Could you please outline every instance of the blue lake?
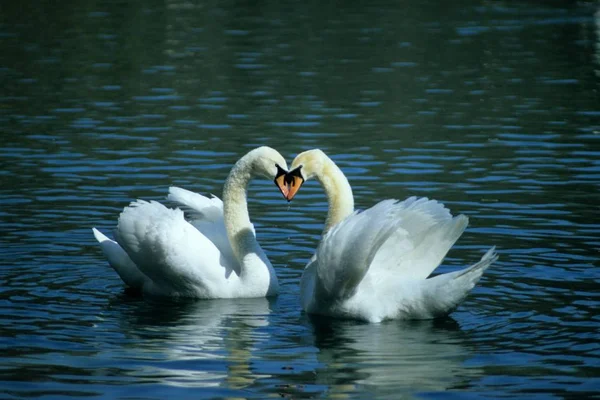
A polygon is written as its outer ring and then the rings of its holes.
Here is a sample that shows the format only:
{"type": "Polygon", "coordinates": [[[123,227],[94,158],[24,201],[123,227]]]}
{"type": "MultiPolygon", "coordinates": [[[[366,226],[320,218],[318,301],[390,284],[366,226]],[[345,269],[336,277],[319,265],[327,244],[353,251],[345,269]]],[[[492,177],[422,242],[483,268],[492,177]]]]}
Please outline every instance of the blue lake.
{"type": "Polygon", "coordinates": [[[48,3],[28,1],[3,4],[0,16],[0,75],[0,177],[0,399],[44,398],[211,399],[223,398],[476,399],[502,398],[583,399],[600,394],[600,98],[600,9],[595,2],[372,2],[359,3],[125,1],[48,3]],[[122,208],[137,198],[164,201],[169,185],[220,196],[229,168],[247,151],[262,144],[277,148],[290,162],[298,152],[321,147],[343,170],[353,187],[357,208],[368,208],[384,198],[431,197],[470,218],[470,225],[435,273],[454,271],[475,262],[494,244],[500,255],[465,302],[447,318],[433,321],[391,321],[373,325],[309,317],[300,310],[298,283],[304,267],[318,244],[327,209],[325,196],[316,182],[308,182],[289,205],[269,180],[255,180],[249,189],[249,209],[260,242],[276,269],[283,290],[277,298],[178,302],[132,296],[107,263],[92,235],[91,226],[111,233],[122,208]]]}

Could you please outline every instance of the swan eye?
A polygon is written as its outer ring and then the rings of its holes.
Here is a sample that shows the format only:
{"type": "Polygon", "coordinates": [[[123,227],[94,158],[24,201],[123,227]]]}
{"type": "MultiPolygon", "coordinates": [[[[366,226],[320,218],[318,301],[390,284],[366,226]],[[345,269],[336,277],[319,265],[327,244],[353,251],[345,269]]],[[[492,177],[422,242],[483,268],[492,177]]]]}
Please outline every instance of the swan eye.
{"type": "Polygon", "coordinates": [[[280,166],[281,165],[276,164],[275,165],[277,169],[276,176],[275,174],[275,179],[279,178],[279,177],[287,174],[288,172],[288,171],[280,166]]]}

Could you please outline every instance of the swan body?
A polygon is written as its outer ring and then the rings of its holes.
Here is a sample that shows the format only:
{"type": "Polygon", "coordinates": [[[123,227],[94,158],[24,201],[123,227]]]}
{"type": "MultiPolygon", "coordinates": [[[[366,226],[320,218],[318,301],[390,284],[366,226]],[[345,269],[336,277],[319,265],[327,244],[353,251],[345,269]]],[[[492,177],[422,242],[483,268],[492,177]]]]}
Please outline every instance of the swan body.
{"type": "Polygon", "coordinates": [[[275,271],[256,239],[254,228],[249,218],[246,198],[247,186],[253,177],[262,176],[272,179],[276,177],[278,165],[287,168],[286,162],[278,152],[268,147],[260,147],[249,152],[234,165],[224,185],[223,201],[215,197],[210,198],[176,187],[170,187],[168,199],[190,213],[191,221],[187,222],[181,209],[170,209],[158,202],[138,200],[131,203],[120,215],[115,233],[116,241],[112,240],[93,227],[93,232],[110,264],[128,286],[145,294],[176,297],[191,297],[204,299],[250,297],[264,297],[278,294],[279,287],[275,271]]]}
{"type": "Polygon", "coordinates": [[[284,190],[290,201],[305,180],[315,177],[324,189],[328,198],[329,210],[322,238],[315,253],[302,274],[300,288],[302,308],[308,313],[374,322],[390,319],[428,319],[448,314],[456,308],[473,288],[489,265],[498,259],[494,248],[490,249],[479,262],[465,269],[429,278],[430,274],[437,268],[449,250],[466,228],[469,219],[463,215],[453,217],[443,205],[432,199],[411,197],[403,201],[385,200],[362,212],[354,212],[351,188],[344,174],[321,150],[315,149],[299,154],[293,162],[290,174],[296,173],[297,179],[291,178],[289,188],[284,190]]]}

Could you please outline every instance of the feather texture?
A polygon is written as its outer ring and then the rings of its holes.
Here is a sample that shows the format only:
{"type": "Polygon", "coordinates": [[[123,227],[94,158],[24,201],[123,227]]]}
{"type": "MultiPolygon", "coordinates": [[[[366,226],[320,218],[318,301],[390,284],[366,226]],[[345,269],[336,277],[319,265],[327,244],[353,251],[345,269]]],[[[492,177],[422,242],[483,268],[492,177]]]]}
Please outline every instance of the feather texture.
{"type": "MultiPolygon", "coordinates": [[[[167,199],[174,203],[186,213],[191,224],[199,231],[213,242],[227,261],[230,268],[227,272],[229,274],[233,271],[240,275],[240,265],[236,258],[228,238],[224,220],[223,209],[223,202],[217,197],[213,195],[211,199],[199,194],[177,187],[170,187],[167,199]]],[[[255,226],[251,225],[252,233],[255,226]]]]}
{"type": "Polygon", "coordinates": [[[285,160],[276,150],[266,147],[260,147],[249,152],[234,165],[226,181],[223,194],[224,202],[214,196],[210,198],[176,187],[170,187],[168,199],[182,208],[171,209],[156,201],[136,200],[123,210],[119,217],[115,235],[116,241],[110,239],[94,228],[93,232],[110,264],[128,286],[140,290],[145,294],[178,297],[207,298],[262,297],[278,294],[279,287],[274,269],[257,241],[248,213],[246,199],[247,186],[252,178],[258,175],[273,179],[278,170],[277,165],[286,167],[285,160]],[[186,220],[183,209],[187,212],[190,221],[186,220]]]}
{"type": "Polygon", "coordinates": [[[315,176],[325,190],[329,203],[329,210],[324,233],[318,248],[303,272],[300,285],[302,308],[309,313],[374,322],[390,319],[426,319],[448,314],[456,308],[476,284],[484,272],[497,258],[494,248],[490,249],[479,262],[466,269],[430,278],[431,273],[438,267],[447,253],[468,226],[468,219],[465,215],[452,216],[449,210],[437,201],[424,198],[411,197],[403,201],[385,200],[362,212],[352,212],[353,201],[344,198],[352,193],[349,183],[339,168],[332,168],[333,161],[318,149],[300,153],[291,165],[292,169],[302,166],[303,178],[307,180],[315,176]]]}

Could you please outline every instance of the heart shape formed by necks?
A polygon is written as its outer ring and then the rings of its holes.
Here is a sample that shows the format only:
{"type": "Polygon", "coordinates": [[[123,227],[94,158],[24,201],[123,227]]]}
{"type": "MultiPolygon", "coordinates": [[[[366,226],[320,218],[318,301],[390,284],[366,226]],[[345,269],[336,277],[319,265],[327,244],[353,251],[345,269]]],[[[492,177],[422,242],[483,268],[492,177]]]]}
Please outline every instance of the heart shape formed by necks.
{"type": "Polygon", "coordinates": [[[275,177],[274,182],[284,197],[288,202],[292,200],[304,182],[301,171],[302,165],[290,171],[284,169],[278,165],[276,165],[277,169],[277,173],[275,177]]]}

